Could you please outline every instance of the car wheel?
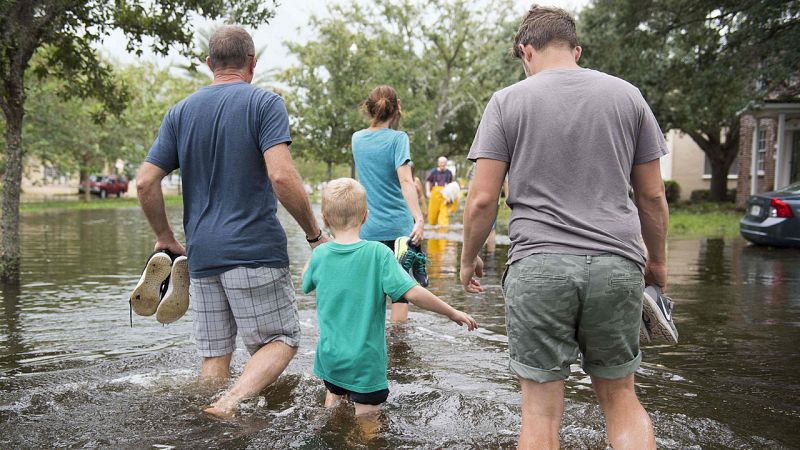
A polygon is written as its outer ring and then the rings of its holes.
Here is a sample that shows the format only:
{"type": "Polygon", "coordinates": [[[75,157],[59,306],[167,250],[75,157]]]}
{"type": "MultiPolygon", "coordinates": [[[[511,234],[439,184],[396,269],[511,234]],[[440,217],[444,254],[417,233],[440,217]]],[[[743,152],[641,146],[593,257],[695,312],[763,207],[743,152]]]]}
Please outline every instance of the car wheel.
{"type": "Polygon", "coordinates": [[[107,191],[105,190],[101,190],[100,193],[100,198],[104,199],[107,198],[107,191]]]}

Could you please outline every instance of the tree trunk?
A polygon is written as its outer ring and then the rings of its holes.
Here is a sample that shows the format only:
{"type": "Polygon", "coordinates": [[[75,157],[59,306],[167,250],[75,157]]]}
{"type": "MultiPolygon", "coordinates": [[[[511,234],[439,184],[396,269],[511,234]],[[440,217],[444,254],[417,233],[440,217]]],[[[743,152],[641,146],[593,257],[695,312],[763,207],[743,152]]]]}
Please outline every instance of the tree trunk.
{"type": "Polygon", "coordinates": [[[24,100],[22,74],[14,84],[19,88],[14,90],[6,108],[6,134],[5,138],[6,148],[6,170],[4,176],[2,206],[2,237],[0,261],[0,278],[5,281],[18,281],[20,272],[19,208],[21,189],[22,163],[22,148],[21,137],[24,112],[23,104],[24,100]]]}
{"type": "Polygon", "coordinates": [[[85,187],[84,194],[84,200],[89,201],[90,199],[90,191],[89,172],[84,168],[79,169],[79,184],[85,187]]]}
{"type": "Polygon", "coordinates": [[[329,161],[326,162],[327,166],[327,181],[330,181],[332,178],[332,168],[333,162],[329,160],[329,161]]]}
{"type": "Polygon", "coordinates": [[[724,143],[720,138],[722,133],[720,127],[702,131],[694,131],[684,130],[700,148],[705,154],[709,161],[711,168],[710,195],[709,200],[713,202],[723,202],[727,200],[727,179],[730,168],[738,153],[738,143],[739,125],[738,120],[734,119],[731,126],[727,128],[726,135],[724,143]]]}
{"type": "Polygon", "coordinates": [[[730,164],[725,161],[717,161],[713,159],[710,159],[711,172],[710,189],[710,195],[709,200],[715,202],[723,202],[727,200],[727,180],[730,164]]]}

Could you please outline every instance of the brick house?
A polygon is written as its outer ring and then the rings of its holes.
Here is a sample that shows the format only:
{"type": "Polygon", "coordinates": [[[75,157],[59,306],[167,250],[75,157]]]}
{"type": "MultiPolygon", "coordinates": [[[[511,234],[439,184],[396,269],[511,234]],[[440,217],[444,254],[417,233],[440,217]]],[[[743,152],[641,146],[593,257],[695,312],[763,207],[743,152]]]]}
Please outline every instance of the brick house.
{"type": "Polygon", "coordinates": [[[736,201],[737,208],[743,209],[749,196],[756,193],[772,191],[800,181],[800,102],[767,101],[759,104],[752,104],[740,113],[740,131],[738,161],[737,196],[736,201]]]}

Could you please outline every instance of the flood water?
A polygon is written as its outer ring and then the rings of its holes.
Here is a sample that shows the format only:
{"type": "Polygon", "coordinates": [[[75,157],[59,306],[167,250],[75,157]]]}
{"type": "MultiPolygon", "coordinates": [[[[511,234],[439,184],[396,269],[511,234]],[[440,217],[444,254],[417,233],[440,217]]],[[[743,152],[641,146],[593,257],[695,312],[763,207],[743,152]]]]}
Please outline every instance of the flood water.
{"type": "MultiPolygon", "coordinates": [[[[321,407],[325,388],[311,373],[317,332],[313,296],[298,295],[303,336],[299,353],[278,382],[244,405],[241,415],[230,423],[213,420],[201,414],[218,390],[197,383],[199,361],[190,337],[191,313],[172,326],[159,326],[153,317],[133,317],[133,328],[129,327],[128,296],[154,243],[143,214],[132,209],[30,213],[22,217],[23,274],[20,288],[2,287],[0,326],[0,448],[223,448],[513,448],[520,428],[520,395],[516,380],[508,373],[504,305],[498,286],[507,248],[500,245],[494,255],[487,255],[486,294],[468,296],[455,284],[460,243],[437,238],[428,242],[432,291],[475,317],[481,328],[470,334],[441,317],[412,308],[409,324],[387,327],[390,397],[382,414],[380,434],[370,442],[362,439],[348,405],[330,411],[321,407]]],[[[652,416],[660,448],[800,448],[800,251],[753,248],[741,240],[673,240],[669,242],[670,294],[676,299],[675,319],[682,337],[680,346],[647,346],[637,380],[639,397],[652,416]]],[[[606,448],[603,420],[590,388],[588,377],[576,365],[567,384],[567,400],[561,438],[564,448],[606,448]]],[[[309,252],[299,229],[281,212],[287,230],[295,284],[309,252]]],[[[234,356],[234,372],[240,372],[247,355],[241,347],[234,356]]],[[[181,230],[179,208],[168,210],[174,229],[181,230]]],[[[440,236],[456,238],[460,229],[440,236]]]]}

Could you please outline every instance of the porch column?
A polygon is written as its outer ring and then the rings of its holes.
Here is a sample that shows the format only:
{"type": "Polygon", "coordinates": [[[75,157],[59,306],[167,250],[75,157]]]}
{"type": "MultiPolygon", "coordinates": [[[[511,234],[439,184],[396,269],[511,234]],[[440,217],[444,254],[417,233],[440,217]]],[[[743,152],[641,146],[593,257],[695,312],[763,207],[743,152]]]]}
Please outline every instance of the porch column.
{"type": "Polygon", "coordinates": [[[758,141],[759,121],[757,117],[755,119],[755,125],[753,129],[752,145],[751,152],[751,185],[750,194],[753,195],[757,193],[758,183],[758,141]]]}
{"type": "Polygon", "coordinates": [[[779,114],[777,133],[776,156],[775,160],[774,181],[774,190],[777,190],[783,186],[783,172],[785,139],[784,137],[785,131],[786,113],[779,114]]]}

